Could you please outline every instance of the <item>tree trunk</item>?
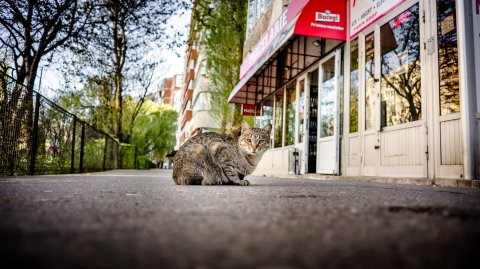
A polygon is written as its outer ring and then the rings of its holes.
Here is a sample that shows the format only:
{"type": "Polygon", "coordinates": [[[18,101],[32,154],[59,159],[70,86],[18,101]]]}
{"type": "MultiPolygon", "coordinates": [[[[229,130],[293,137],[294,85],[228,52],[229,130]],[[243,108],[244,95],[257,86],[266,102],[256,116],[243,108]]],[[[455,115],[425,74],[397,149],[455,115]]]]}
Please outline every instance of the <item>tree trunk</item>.
{"type": "Polygon", "coordinates": [[[122,142],[123,142],[122,120],[122,101],[123,103],[122,93],[123,81],[121,73],[117,73],[115,76],[115,132],[118,139],[122,142]]]}

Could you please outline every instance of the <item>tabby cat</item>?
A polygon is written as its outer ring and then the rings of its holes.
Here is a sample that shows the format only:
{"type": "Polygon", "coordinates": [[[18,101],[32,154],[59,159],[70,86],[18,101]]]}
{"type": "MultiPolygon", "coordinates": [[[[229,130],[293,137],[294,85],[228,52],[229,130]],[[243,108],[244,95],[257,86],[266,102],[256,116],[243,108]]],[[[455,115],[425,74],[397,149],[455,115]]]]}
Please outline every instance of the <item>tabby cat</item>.
{"type": "Polygon", "coordinates": [[[240,136],[235,138],[225,136],[215,133],[204,133],[190,139],[179,149],[174,158],[173,178],[176,184],[183,185],[219,185],[223,184],[250,185],[249,181],[243,178],[252,173],[255,169],[263,154],[269,147],[269,140],[272,127],[269,123],[263,128],[259,128],[251,127],[247,122],[242,122],[240,136]]]}

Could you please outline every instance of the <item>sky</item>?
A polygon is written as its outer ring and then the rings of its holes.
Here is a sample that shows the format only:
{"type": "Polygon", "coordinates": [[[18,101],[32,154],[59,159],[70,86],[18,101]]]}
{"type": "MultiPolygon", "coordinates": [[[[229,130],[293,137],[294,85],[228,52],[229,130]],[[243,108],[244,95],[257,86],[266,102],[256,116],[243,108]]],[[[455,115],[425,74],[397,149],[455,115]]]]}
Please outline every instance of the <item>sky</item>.
{"type": "MultiPolygon", "coordinates": [[[[59,63],[52,63],[48,64],[44,63],[39,69],[35,89],[47,97],[51,98],[55,97],[57,90],[61,88],[64,83],[63,74],[59,71],[60,65],[59,63]]],[[[174,50],[160,50],[154,53],[165,59],[165,61],[162,65],[158,67],[155,75],[157,78],[154,87],[157,87],[163,78],[171,77],[176,74],[181,74],[184,70],[184,58],[187,47],[185,45],[174,50]]],[[[176,14],[169,20],[169,24],[175,28],[173,29],[178,29],[183,32],[185,41],[188,37],[191,11],[188,11],[183,14],[176,14]]],[[[151,92],[154,89],[150,89],[151,92]]]]}

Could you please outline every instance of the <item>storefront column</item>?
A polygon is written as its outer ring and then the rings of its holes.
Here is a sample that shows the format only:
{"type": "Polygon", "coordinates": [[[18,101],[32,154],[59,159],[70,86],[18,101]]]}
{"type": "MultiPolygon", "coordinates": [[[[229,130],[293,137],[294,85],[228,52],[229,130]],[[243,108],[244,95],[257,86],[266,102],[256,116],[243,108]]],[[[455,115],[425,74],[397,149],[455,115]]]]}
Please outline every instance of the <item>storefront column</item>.
{"type": "Polygon", "coordinates": [[[457,0],[457,26],[458,32],[459,64],[460,84],[461,94],[460,98],[461,118],[463,145],[464,175],[464,179],[475,179],[475,175],[476,169],[475,164],[476,132],[476,98],[475,91],[476,87],[475,74],[475,62],[472,17],[472,8],[470,0],[457,0]]]}

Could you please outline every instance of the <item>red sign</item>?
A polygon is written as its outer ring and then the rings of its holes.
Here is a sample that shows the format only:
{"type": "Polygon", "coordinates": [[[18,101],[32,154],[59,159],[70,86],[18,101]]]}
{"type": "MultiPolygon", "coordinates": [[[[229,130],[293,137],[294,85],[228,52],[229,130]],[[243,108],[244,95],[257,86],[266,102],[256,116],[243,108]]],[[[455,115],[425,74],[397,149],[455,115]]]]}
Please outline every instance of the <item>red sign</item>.
{"type": "Polygon", "coordinates": [[[255,116],[256,108],[256,106],[254,105],[248,105],[244,104],[243,107],[243,115],[254,116],[255,116]]]}
{"type": "Polygon", "coordinates": [[[295,27],[294,34],[304,35],[330,39],[342,40],[346,40],[346,27],[347,23],[346,0],[338,0],[320,1],[309,1],[303,9],[299,17],[295,27]]]}

